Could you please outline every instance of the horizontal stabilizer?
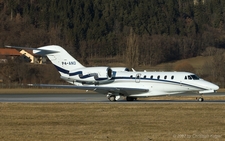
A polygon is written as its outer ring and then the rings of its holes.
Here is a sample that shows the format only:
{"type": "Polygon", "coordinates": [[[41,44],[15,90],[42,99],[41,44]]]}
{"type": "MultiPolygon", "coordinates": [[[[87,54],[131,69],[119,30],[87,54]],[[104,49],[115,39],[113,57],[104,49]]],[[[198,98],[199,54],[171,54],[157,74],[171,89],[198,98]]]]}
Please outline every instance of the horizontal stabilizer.
{"type": "Polygon", "coordinates": [[[29,50],[33,50],[34,55],[35,54],[44,56],[48,54],[57,53],[60,51],[56,50],[51,50],[36,48],[22,47],[14,46],[10,46],[6,45],[5,47],[10,48],[22,49],[29,50]]]}

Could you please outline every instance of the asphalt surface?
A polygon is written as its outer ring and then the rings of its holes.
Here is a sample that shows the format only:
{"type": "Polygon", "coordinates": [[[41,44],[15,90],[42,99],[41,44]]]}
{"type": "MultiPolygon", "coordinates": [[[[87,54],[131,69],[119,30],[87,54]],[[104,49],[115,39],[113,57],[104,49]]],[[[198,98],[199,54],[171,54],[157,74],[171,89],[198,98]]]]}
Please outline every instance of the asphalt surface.
{"type": "MultiPolygon", "coordinates": [[[[151,100],[151,98],[138,100],[136,101],[130,101],[128,102],[121,97],[118,101],[114,102],[110,102],[106,97],[106,95],[99,94],[93,93],[85,93],[81,94],[0,94],[0,102],[21,103],[46,103],[50,102],[59,103],[66,103],[70,102],[75,103],[197,103],[197,102],[194,98],[192,99],[194,100],[190,100],[190,98],[187,100],[151,100]]],[[[213,96],[211,97],[217,96],[215,97],[221,96],[225,96],[225,93],[221,93],[206,94],[202,97],[206,96],[205,98],[204,102],[198,102],[198,103],[220,103],[225,104],[225,100],[207,100],[207,98],[206,97],[213,96]]],[[[192,94],[188,93],[190,94],[181,94],[184,96],[192,96],[199,97],[199,95],[195,93],[196,94],[192,94]]]]}

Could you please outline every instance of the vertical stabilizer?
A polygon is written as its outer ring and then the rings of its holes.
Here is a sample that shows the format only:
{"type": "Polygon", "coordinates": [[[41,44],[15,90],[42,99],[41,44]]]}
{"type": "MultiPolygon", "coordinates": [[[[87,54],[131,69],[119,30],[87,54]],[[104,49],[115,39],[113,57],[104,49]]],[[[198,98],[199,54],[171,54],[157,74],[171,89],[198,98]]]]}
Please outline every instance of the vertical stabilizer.
{"type": "Polygon", "coordinates": [[[69,72],[69,71],[80,68],[84,68],[85,67],[81,64],[69,54],[66,50],[59,46],[55,45],[48,45],[50,46],[46,46],[38,48],[35,50],[33,50],[34,55],[35,54],[42,55],[46,55],[48,58],[54,65],[57,69],[61,75],[62,76],[68,76],[69,72]]]}

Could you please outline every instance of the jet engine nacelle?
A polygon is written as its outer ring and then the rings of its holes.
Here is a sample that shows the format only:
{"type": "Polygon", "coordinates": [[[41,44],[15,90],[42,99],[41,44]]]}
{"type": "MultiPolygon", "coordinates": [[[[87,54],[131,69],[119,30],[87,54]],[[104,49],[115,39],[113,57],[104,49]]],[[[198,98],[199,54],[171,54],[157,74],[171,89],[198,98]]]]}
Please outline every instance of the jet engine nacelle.
{"type": "Polygon", "coordinates": [[[104,81],[106,84],[113,76],[113,72],[111,68],[109,67],[86,67],[88,68],[84,68],[73,70],[69,72],[69,76],[70,80],[74,80],[74,81],[86,84],[95,84],[99,82],[104,81]]]}
{"type": "Polygon", "coordinates": [[[112,67],[110,68],[114,71],[129,71],[129,69],[125,67],[112,67]]]}

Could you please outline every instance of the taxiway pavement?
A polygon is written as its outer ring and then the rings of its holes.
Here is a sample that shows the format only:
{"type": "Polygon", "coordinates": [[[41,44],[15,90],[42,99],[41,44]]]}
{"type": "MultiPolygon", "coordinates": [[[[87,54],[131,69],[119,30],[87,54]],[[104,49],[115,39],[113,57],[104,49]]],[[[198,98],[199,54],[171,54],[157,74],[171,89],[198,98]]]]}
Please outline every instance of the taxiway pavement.
{"type": "MultiPolygon", "coordinates": [[[[166,97],[165,100],[151,100],[151,98],[138,100],[139,101],[134,101],[128,102],[121,97],[118,101],[114,102],[110,102],[106,97],[106,95],[94,93],[83,93],[81,94],[0,94],[0,102],[21,103],[43,103],[47,102],[66,103],[70,102],[75,103],[91,103],[89,102],[98,103],[145,103],[184,103],[182,102],[189,103],[193,103],[198,102],[194,100],[196,99],[180,100],[166,100],[166,97]]],[[[204,102],[201,103],[221,103],[225,104],[225,100],[207,100],[207,98],[206,97],[204,102]]],[[[221,92],[220,93],[216,93],[204,95],[208,97],[209,96],[225,96],[225,93],[221,92]]],[[[199,95],[195,93],[196,94],[181,94],[184,96],[194,96],[198,97],[199,95]]]]}

